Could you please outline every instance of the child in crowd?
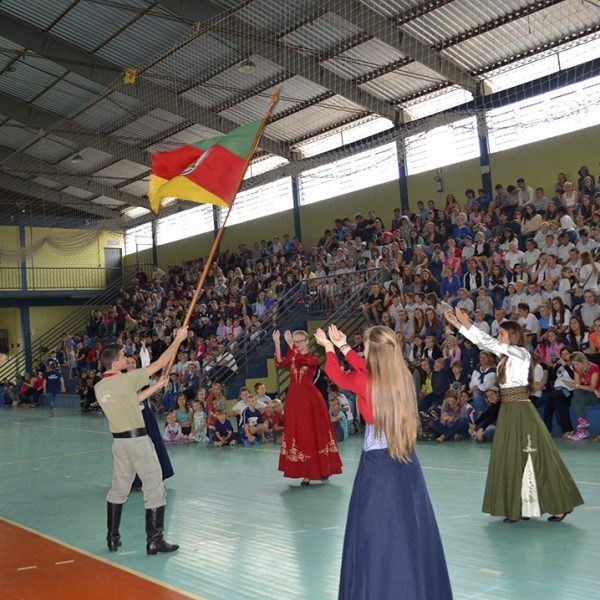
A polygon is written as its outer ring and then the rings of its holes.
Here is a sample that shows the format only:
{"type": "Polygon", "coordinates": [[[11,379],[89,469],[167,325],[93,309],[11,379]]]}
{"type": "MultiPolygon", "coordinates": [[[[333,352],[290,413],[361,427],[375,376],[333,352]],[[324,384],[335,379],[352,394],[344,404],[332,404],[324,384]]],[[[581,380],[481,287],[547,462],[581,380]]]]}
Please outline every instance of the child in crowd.
{"type": "Polygon", "coordinates": [[[216,421],[214,425],[214,440],[213,444],[215,447],[228,446],[235,446],[236,442],[232,425],[226,414],[224,410],[219,410],[216,414],[216,421]]]}
{"type": "Polygon", "coordinates": [[[447,440],[452,439],[456,441],[461,441],[468,433],[468,415],[466,406],[462,406],[458,396],[454,390],[448,390],[444,395],[440,418],[431,422],[430,427],[439,436],[436,441],[442,443],[447,440]]]}
{"type": "MultiPolygon", "coordinates": [[[[426,393],[428,385],[421,391],[421,396],[418,401],[419,411],[427,411],[431,406],[441,404],[445,393],[449,387],[449,378],[448,371],[444,358],[437,358],[434,362],[430,378],[431,391],[426,393]]],[[[422,361],[422,368],[426,366],[427,360],[422,361]]]]}
{"type": "Polygon", "coordinates": [[[255,397],[249,396],[246,400],[247,404],[247,408],[242,412],[240,420],[240,427],[243,434],[243,441],[244,445],[251,443],[259,443],[259,437],[261,442],[266,444],[265,434],[269,426],[265,423],[261,414],[257,407],[257,402],[255,397]]]}
{"type": "Polygon", "coordinates": [[[283,403],[278,399],[273,401],[273,413],[270,418],[272,430],[273,439],[276,444],[280,444],[282,440],[284,425],[284,410],[283,403]]]}
{"type": "Polygon", "coordinates": [[[496,421],[498,417],[501,402],[498,390],[496,387],[486,390],[485,395],[488,406],[486,410],[479,415],[472,425],[469,426],[469,434],[477,443],[492,442],[496,427],[496,421]]]}
{"type": "Polygon", "coordinates": [[[261,382],[257,382],[254,386],[255,395],[257,402],[257,406],[261,411],[261,405],[267,406],[274,401],[266,394],[265,384],[261,382]]]}
{"type": "Polygon", "coordinates": [[[334,384],[330,384],[328,390],[329,388],[329,403],[331,406],[331,401],[335,399],[338,401],[342,411],[345,413],[348,422],[352,422],[354,418],[352,410],[349,399],[341,392],[338,386],[334,384]]]}
{"type": "Polygon", "coordinates": [[[204,404],[198,399],[194,399],[192,403],[193,417],[193,424],[190,439],[195,442],[204,443],[208,443],[207,420],[204,404]]]}
{"type": "Polygon", "coordinates": [[[342,409],[339,400],[333,397],[330,401],[330,408],[329,412],[333,426],[334,432],[336,436],[336,441],[339,442],[344,441],[348,436],[348,421],[345,413],[342,409]]]}
{"type": "MultiPolygon", "coordinates": [[[[241,417],[241,416],[245,409],[249,407],[248,400],[251,397],[249,389],[246,387],[241,387],[239,392],[238,401],[232,408],[233,412],[237,417],[241,417]]],[[[260,401],[255,397],[256,408],[261,411],[265,408],[266,404],[262,401],[260,401]]]]}
{"type": "Polygon", "coordinates": [[[177,415],[174,409],[167,414],[167,423],[163,434],[163,438],[166,444],[171,445],[182,444],[186,442],[186,440],[181,427],[177,420],[177,415]]]}

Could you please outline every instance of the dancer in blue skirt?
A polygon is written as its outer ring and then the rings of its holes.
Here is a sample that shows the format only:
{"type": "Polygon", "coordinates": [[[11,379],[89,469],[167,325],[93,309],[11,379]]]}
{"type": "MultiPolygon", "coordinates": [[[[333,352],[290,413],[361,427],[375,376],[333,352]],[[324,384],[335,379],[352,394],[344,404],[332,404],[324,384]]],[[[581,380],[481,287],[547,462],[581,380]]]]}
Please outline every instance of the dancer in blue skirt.
{"type": "Polygon", "coordinates": [[[351,497],[344,542],[339,594],[339,600],[451,600],[452,592],[440,536],[419,461],[414,452],[417,432],[417,404],[413,378],[403,358],[402,351],[392,330],[382,326],[372,327],[365,332],[365,360],[357,355],[346,342],[346,336],[332,325],[328,330],[329,337],[320,329],[315,332],[315,339],[326,351],[325,372],[335,384],[356,394],[360,412],[367,423],[362,453],[351,497]],[[353,370],[343,372],[336,357],[335,345],[353,370]]]}

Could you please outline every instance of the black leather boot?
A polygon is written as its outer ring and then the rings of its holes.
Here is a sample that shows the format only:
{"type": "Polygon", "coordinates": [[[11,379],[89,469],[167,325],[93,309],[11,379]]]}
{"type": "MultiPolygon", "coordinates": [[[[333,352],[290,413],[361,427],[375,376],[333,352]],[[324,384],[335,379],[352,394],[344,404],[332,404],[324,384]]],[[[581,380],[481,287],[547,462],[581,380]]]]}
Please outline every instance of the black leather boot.
{"type": "Polygon", "coordinates": [[[146,509],[146,524],[147,546],[147,555],[154,555],[158,553],[166,553],[178,550],[179,546],[167,543],[163,538],[165,505],[154,509],[146,509]]]}
{"type": "Polygon", "coordinates": [[[119,530],[123,505],[107,502],[107,544],[110,552],[116,552],[121,544],[119,530]]]}

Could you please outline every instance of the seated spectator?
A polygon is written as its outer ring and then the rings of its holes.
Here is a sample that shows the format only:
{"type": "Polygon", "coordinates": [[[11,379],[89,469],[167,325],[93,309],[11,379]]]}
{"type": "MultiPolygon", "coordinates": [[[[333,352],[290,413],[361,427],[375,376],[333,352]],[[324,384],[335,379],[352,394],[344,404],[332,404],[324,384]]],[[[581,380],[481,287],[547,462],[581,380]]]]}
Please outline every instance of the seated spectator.
{"type": "Polygon", "coordinates": [[[337,385],[333,383],[329,385],[328,390],[329,391],[328,398],[329,402],[327,403],[330,405],[332,400],[337,400],[339,404],[341,409],[345,414],[349,423],[353,422],[354,418],[353,414],[353,410],[349,400],[346,395],[342,393],[337,385]]]}
{"type": "Polygon", "coordinates": [[[174,410],[177,421],[181,427],[184,435],[187,436],[190,434],[193,421],[193,415],[192,410],[187,405],[187,397],[182,393],[177,396],[177,403],[174,410]]]}
{"type": "Polygon", "coordinates": [[[341,408],[338,398],[333,398],[330,402],[329,412],[337,442],[343,442],[348,436],[348,421],[345,413],[341,408]]]}
{"type": "Polygon", "coordinates": [[[585,410],[587,406],[598,404],[600,401],[599,396],[596,392],[600,389],[600,367],[591,363],[587,358],[585,354],[581,352],[574,352],[571,356],[571,361],[574,368],[574,382],[565,381],[565,385],[569,388],[573,390],[572,405],[577,421],[577,430],[571,434],[570,439],[574,441],[579,441],[589,437],[589,422],[586,418],[585,410]]]}
{"type": "Polygon", "coordinates": [[[275,443],[280,444],[282,439],[284,426],[284,410],[283,403],[278,399],[273,401],[273,414],[269,418],[270,423],[273,437],[275,443]]]}
{"type": "Polygon", "coordinates": [[[444,358],[438,358],[433,363],[433,369],[432,371],[427,359],[421,360],[421,367],[423,371],[422,384],[422,388],[418,402],[419,411],[424,412],[434,405],[440,405],[449,386],[449,379],[448,370],[444,358]]]}
{"type": "Polygon", "coordinates": [[[265,423],[257,406],[256,398],[249,395],[246,400],[247,404],[247,408],[242,412],[240,420],[241,431],[243,432],[243,441],[244,445],[258,443],[259,439],[262,443],[266,443],[265,434],[269,426],[265,423]]]}
{"type": "Polygon", "coordinates": [[[202,401],[196,398],[192,402],[192,409],[193,425],[189,438],[195,442],[204,443],[208,443],[207,420],[207,416],[205,411],[205,407],[202,401]]]}
{"type": "Polygon", "coordinates": [[[498,388],[488,388],[485,393],[487,405],[486,410],[479,415],[475,420],[473,424],[469,426],[469,433],[474,440],[479,443],[492,442],[495,433],[496,423],[498,416],[501,402],[498,388]]]}
{"type": "Polygon", "coordinates": [[[467,390],[469,382],[469,378],[468,374],[464,371],[462,362],[458,361],[451,364],[451,374],[449,378],[449,388],[459,393],[463,391],[467,390]]]}
{"type": "Polygon", "coordinates": [[[257,382],[254,386],[255,395],[257,402],[257,406],[261,411],[261,405],[266,406],[272,404],[273,400],[266,394],[265,384],[261,382],[257,382]]]}
{"type": "Polygon", "coordinates": [[[549,379],[548,385],[550,390],[544,409],[544,421],[549,432],[552,433],[553,429],[553,418],[556,410],[559,424],[563,438],[567,439],[572,435],[573,429],[570,417],[569,410],[573,393],[574,375],[574,371],[571,362],[571,349],[567,347],[561,347],[559,357],[551,360],[549,379]]]}
{"type": "MultiPolygon", "coordinates": [[[[239,392],[238,401],[232,408],[233,412],[237,417],[241,417],[243,412],[249,407],[249,399],[252,397],[248,388],[244,386],[240,388],[239,392]]],[[[261,411],[267,406],[263,401],[259,401],[255,396],[255,405],[258,410],[261,411]]],[[[263,390],[264,392],[264,385],[263,390]]]]}
{"type": "Polygon", "coordinates": [[[442,443],[448,440],[462,441],[468,434],[468,415],[466,406],[462,406],[458,397],[455,391],[449,390],[444,395],[441,411],[439,419],[431,421],[430,426],[432,431],[438,434],[436,441],[442,443]]]}
{"type": "Polygon", "coordinates": [[[176,410],[173,410],[168,413],[166,418],[167,420],[163,435],[163,439],[167,445],[171,445],[182,444],[186,442],[186,440],[181,427],[177,420],[176,410]]]}
{"type": "Polygon", "coordinates": [[[497,386],[497,375],[493,357],[489,352],[480,350],[478,360],[479,365],[472,373],[469,386],[469,391],[472,396],[472,404],[477,414],[484,412],[487,408],[485,392],[489,389],[497,386]]]}
{"type": "Polygon", "coordinates": [[[216,414],[216,420],[214,424],[214,439],[213,444],[215,447],[228,446],[235,446],[236,442],[232,425],[226,414],[224,410],[219,410],[216,414]]]}

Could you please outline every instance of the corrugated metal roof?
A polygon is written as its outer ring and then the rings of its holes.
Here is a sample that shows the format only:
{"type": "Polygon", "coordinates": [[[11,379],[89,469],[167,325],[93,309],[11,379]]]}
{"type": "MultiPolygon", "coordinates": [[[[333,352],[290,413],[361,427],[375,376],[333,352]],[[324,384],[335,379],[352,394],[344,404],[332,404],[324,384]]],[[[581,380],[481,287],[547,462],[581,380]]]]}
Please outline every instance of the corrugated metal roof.
{"type": "Polygon", "coordinates": [[[423,4],[423,0],[361,0],[361,2],[383,15],[387,17],[394,17],[404,13],[423,4]]]}
{"type": "Polygon", "coordinates": [[[176,52],[168,55],[154,66],[147,71],[148,76],[157,77],[155,82],[175,90],[181,90],[189,88],[194,82],[203,79],[220,69],[221,65],[229,64],[237,58],[241,60],[245,56],[243,52],[234,48],[229,44],[222,43],[218,36],[209,33],[196,38],[176,52]]]}
{"type": "Polygon", "coordinates": [[[393,101],[430,88],[443,80],[442,76],[419,63],[411,63],[405,66],[360,85],[362,89],[384,100],[393,101]]]}
{"type": "Polygon", "coordinates": [[[94,173],[94,180],[101,184],[112,186],[117,186],[138,175],[148,172],[148,167],[133,162],[128,160],[121,160],[94,173]]]}
{"type": "Polygon", "coordinates": [[[42,91],[57,80],[56,76],[39,70],[24,60],[19,60],[13,64],[14,71],[4,73],[0,79],[0,91],[3,91],[27,102],[31,100],[42,91]]]}
{"type": "MultiPolygon", "coordinates": [[[[55,163],[67,157],[71,157],[76,150],[73,143],[54,136],[49,135],[42,138],[24,151],[28,155],[37,158],[44,162],[55,163]]],[[[40,171],[44,168],[41,164],[40,171]]]]}
{"type": "Polygon", "coordinates": [[[216,131],[199,125],[193,125],[167,138],[156,144],[147,148],[148,153],[159,151],[173,150],[172,149],[185,144],[192,144],[205,139],[222,135],[222,133],[216,131]]]}
{"type": "Polygon", "coordinates": [[[138,140],[143,141],[157,137],[161,133],[171,130],[174,126],[183,123],[185,119],[177,115],[161,109],[155,109],[150,112],[114,132],[113,135],[117,138],[124,138],[125,141],[130,140],[138,140]]]}
{"type": "Polygon", "coordinates": [[[188,25],[175,21],[161,19],[151,15],[145,15],[127,28],[97,52],[100,57],[125,67],[142,67],[157,55],[172,48],[176,42],[189,35],[190,29],[188,25]]]}
{"type": "Polygon", "coordinates": [[[532,48],[536,48],[551,40],[558,39],[570,34],[582,31],[591,25],[600,23],[600,7],[577,0],[566,0],[563,3],[550,7],[487,32],[445,50],[443,54],[469,70],[477,70],[498,61],[515,56],[532,48]]]}
{"type": "Polygon", "coordinates": [[[93,193],[74,186],[67,186],[63,191],[63,192],[81,199],[85,199],[94,196],[93,193]]]}
{"type": "Polygon", "coordinates": [[[266,131],[270,137],[284,141],[293,140],[304,137],[319,130],[336,124],[361,113],[364,109],[356,104],[336,94],[327,100],[268,125],[266,131]]]}
{"type": "Polygon", "coordinates": [[[3,0],[1,4],[2,10],[35,25],[37,27],[44,30],[66,9],[72,4],[73,0],[45,0],[41,2],[38,0],[3,0]]]}
{"type": "Polygon", "coordinates": [[[339,75],[348,79],[353,79],[369,73],[378,67],[383,66],[404,58],[404,55],[400,52],[378,39],[374,38],[340,54],[329,60],[322,63],[324,67],[339,75]]]}
{"type": "MultiPolygon", "coordinates": [[[[268,32],[278,32],[284,30],[291,23],[296,22],[307,14],[315,10],[315,6],[312,0],[277,0],[277,3],[272,0],[254,0],[235,13],[235,17],[251,25],[261,31],[268,32]]],[[[215,3],[222,5],[221,1],[215,3]]]]}
{"type": "Polygon", "coordinates": [[[113,156],[109,154],[91,147],[85,147],[79,151],[83,159],[82,161],[76,162],[71,161],[72,156],[60,162],[59,166],[69,171],[79,174],[88,174],[96,171],[106,164],[114,160],[113,156]]]}
{"type": "Polygon", "coordinates": [[[149,186],[149,178],[144,178],[144,179],[133,182],[126,185],[121,188],[122,191],[130,193],[139,197],[142,197],[148,194],[149,186]]]}
{"type": "Polygon", "coordinates": [[[205,107],[217,107],[239,96],[246,91],[250,91],[262,84],[269,81],[282,72],[282,67],[258,55],[252,55],[251,59],[257,67],[255,73],[245,74],[239,72],[239,65],[235,65],[198,86],[186,92],[181,96],[205,107]]]}
{"type": "MultiPolygon", "coordinates": [[[[135,15],[133,11],[121,7],[117,4],[104,5],[100,3],[88,0],[80,0],[51,30],[52,34],[68,42],[81,47],[88,51],[93,50],[108,39],[133,19],[135,15]]],[[[120,0],[119,4],[142,10],[148,6],[143,0],[120,0]]]]}
{"type": "Polygon", "coordinates": [[[4,122],[0,128],[0,145],[9,148],[13,150],[17,150],[30,143],[38,137],[38,133],[14,120],[11,119],[4,122]]]}
{"type": "Polygon", "coordinates": [[[51,189],[60,189],[64,187],[63,184],[51,180],[44,177],[39,176],[32,179],[33,182],[42,185],[51,189]]]}
{"type": "Polygon", "coordinates": [[[360,28],[334,13],[326,13],[282,38],[281,41],[286,44],[290,44],[299,48],[311,51],[316,51],[328,49],[360,32],[360,28]]]}
{"type": "Polygon", "coordinates": [[[274,93],[275,89],[279,88],[282,93],[274,114],[284,111],[301,102],[314,97],[326,91],[323,87],[300,76],[295,76],[277,85],[270,88],[260,95],[256,95],[220,113],[221,114],[239,124],[261,118],[264,115],[268,105],[270,96],[274,93]]]}
{"type": "Polygon", "coordinates": [[[126,203],[107,196],[102,195],[98,197],[91,200],[90,202],[96,204],[104,206],[111,207],[125,206],[126,203]]]}
{"type": "Polygon", "coordinates": [[[468,30],[530,4],[531,0],[511,0],[476,2],[469,0],[454,0],[453,2],[428,13],[404,25],[403,28],[427,44],[434,44],[440,42],[457,34],[468,30]]]}
{"type": "Polygon", "coordinates": [[[141,104],[136,98],[115,92],[98,102],[73,119],[77,123],[88,128],[99,130],[100,132],[113,131],[120,123],[126,123],[131,119],[132,115],[136,115],[142,113],[141,104]]]}
{"type": "Polygon", "coordinates": [[[97,96],[97,92],[86,90],[76,83],[69,81],[68,77],[58,82],[36,99],[33,103],[36,106],[66,117],[81,109],[93,100],[97,96]]]}

